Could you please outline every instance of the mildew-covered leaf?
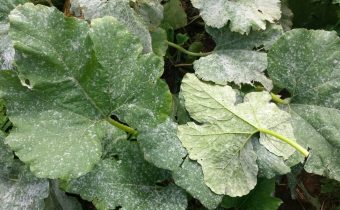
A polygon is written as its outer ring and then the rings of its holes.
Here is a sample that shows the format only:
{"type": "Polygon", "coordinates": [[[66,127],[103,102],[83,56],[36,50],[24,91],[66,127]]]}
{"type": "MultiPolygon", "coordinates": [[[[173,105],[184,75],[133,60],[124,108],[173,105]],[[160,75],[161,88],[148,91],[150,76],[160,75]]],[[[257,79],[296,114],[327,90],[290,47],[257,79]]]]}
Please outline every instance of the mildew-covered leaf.
{"type": "Polygon", "coordinates": [[[209,209],[216,209],[219,204],[222,200],[222,196],[214,193],[208,188],[205,183],[203,177],[203,173],[200,165],[196,162],[190,160],[190,159],[186,158],[179,168],[173,172],[173,178],[176,184],[181,187],[187,190],[192,196],[200,201],[203,205],[209,209]]]}
{"type": "Polygon", "coordinates": [[[304,165],[304,167],[307,172],[316,174],[340,181],[340,110],[331,108],[310,105],[296,104],[292,104],[291,109],[295,134],[299,143],[311,149],[310,155],[304,165]]]}
{"type": "Polygon", "coordinates": [[[239,33],[231,32],[227,26],[220,29],[209,27],[206,28],[207,32],[211,35],[216,43],[216,47],[213,53],[194,62],[194,67],[196,75],[200,78],[206,81],[211,81],[217,84],[225,85],[229,82],[233,82],[238,85],[245,84],[253,84],[253,82],[260,82],[268,90],[272,90],[272,83],[270,79],[268,79],[264,73],[267,67],[267,55],[263,52],[254,51],[253,48],[262,46],[267,49],[281,36],[282,32],[281,26],[270,24],[268,28],[263,32],[253,31],[248,35],[240,35],[239,33]]]}
{"type": "Polygon", "coordinates": [[[280,7],[280,0],[245,0],[241,1],[215,0],[191,0],[193,6],[200,10],[200,14],[204,20],[207,25],[213,27],[220,28],[224,26],[229,22],[229,26],[231,30],[243,34],[245,33],[248,34],[252,28],[252,30],[262,30],[266,29],[266,20],[272,23],[276,20],[280,19],[281,14],[280,7]]]}
{"type": "MultiPolygon", "coordinates": [[[[130,6],[129,0],[116,0],[112,1],[92,0],[73,0],[71,3],[71,11],[78,17],[83,16],[85,20],[90,20],[106,16],[112,16],[123,23],[133,34],[139,38],[143,45],[143,53],[153,52],[152,51],[151,37],[148,28],[148,26],[143,20],[130,6]]],[[[158,2],[154,4],[159,4],[158,2]]],[[[163,14],[158,14],[161,16],[163,14]]]]}
{"type": "Polygon", "coordinates": [[[26,3],[29,0],[3,0],[0,5],[0,70],[7,69],[7,70],[12,69],[12,65],[14,57],[14,49],[10,38],[8,35],[9,24],[8,21],[8,16],[11,10],[13,10],[17,5],[26,3]]]}
{"type": "Polygon", "coordinates": [[[171,170],[175,170],[179,167],[187,153],[181,144],[181,143],[176,134],[177,126],[171,119],[167,119],[164,123],[160,124],[155,127],[146,128],[140,133],[138,137],[138,141],[142,150],[144,154],[144,158],[158,167],[165,169],[171,170]]]}
{"type": "Polygon", "coordinates": [[[178,131],[178,135],[183,145],[188,151],[190,158],[199,162],[202,166],[205,182],[215,193],[233,196],[241,196],[247,194],[256,184],[258,168],[256,161],[256,154],[250,141],[253,134],[261,131],[260,143],[263,145],[271,152],[286,159],[294,153],[294,148],[270,135],[263,130],[268,129],[281,134],[294,141],[293,129],[290,122],[291,118],[289,114],[281,110],[274,104],[269,102],[271,98],[268,92],[255,92],[247,94],[244,98],[243,103],[236,104],[236,94],[238,93],[229,86],[220,86],[202,82],[193,75],[188,74],[183,78],[182,89],[182,93],[184,97],[186,107],[191,117],[202,124],[198,124],[191,122],[186,125],[179,126],[178,131]]]}
{"type": "Polygon", "coordinates": [[[164,186],[157,184],[171,177],[169,173],[165,170],[159,169],[145,161],[137,143],[128,141],[118,141],[114,147],[112,153],[116,153],[115,158],[102,160],[90,173],[77,179],[71,181],[64,186],[67,192],[80,194],[85,199],[93,202],[98,209],[114,209],[119,206],[128,210],[145,210],[154,209],[171,210],[175,209],[182,210],[186,209],[187,205],[186,196],[184,192],[175,185],[171,184],[164,186]]]}
{"type": "Polygon", "coordinates": [[[39,177],[60,178],[77,177],[88,172],[99,160],[102,153],[101,148],[101,140],[111,128],[117,133],[122,132],[111,126],[106,120],[111,114],[115,114],[121,121],[127,122],[136,129],[142,128],[143,124],[154,125],[163,121],[171,110],[169,101],[171,100],[166,85],[158,79],[162,70],[162,62],[159,57],[152,54],[142,55],[142,47],[137,38],[130,34],[126,28],[112,17],[93,20],[91,29],[85,21],[74,18],[65,18],[62,13],[53,8],[49,8],[41,5],[26,4],[18,7],[10,15],[11,27],[10,31],[17,54],[16,64],[20,80],[14,72],[2,72],[0,79],[0,95],[6,100],[9,118],[14,123],[14,128],[6,141],[16,153],[21,160],[29,164],[32,171],[39,177]],[[60,29],[59,33],[55,33],[55,28],[60,29]]]}
{"type": "Polygon", "coordinates": [[[340,39],[335,32],[317,30],[294,29],[285,33],[275,44],[268,53],[268,72],[275,85],[281,88],[286,88],[292,95],[292,103],[316,105],[339,109],[340,105],[340,39]]]}
{"type": "Polygon", "coordinates": [[[27,166],[23,165],[19,160],[14,159],[13,154],[7,146],[3,143],[4,137],[0,130],[0,172],[0,204],[1,202],[0,210],[16,209],[40,210],[44,209],[44,199],[48,197],[49,193],[49,184],[47,180],[39,179],[33,176],[33,174],[28,170],[27,166]]]}
{"type": "Polygon", "coordinates": [[[311,149],[311,153],[304,166],[306,171],[328,177],[340,181],[340,158],[338,158],[340,153],[340,138],[339,134],[340,124],[340,65],[340,39],[335,32],[307,30],[303,29],[295,29],[286,33],[272,48],[269,53],[269,64],[268,71],[273,80],[274,84],[282,88],[286,88],[292,95],[290,108],[293,118],[294,131],[299,143],[311,149]]]}

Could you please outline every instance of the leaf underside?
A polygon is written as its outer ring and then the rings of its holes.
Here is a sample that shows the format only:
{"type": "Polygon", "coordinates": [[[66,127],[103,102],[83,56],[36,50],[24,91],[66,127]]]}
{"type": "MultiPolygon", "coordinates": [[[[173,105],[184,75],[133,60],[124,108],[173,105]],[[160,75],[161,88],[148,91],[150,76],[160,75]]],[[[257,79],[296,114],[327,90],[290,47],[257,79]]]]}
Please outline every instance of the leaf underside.
{"type": "MultiPolygon", "coordinates": [[[[202,82],[193,75],[188,74],[183,78],[182,89],[182,93],[184,97],[186,107],[191,117],[202,124],[202,126],[192,122],[179,126],[178,131],[178,135],[183,145],[188,151],[190,158],[197,161],[201,164],[206,184],[217,194],[226,194],[232,196],[241,196],[247,194],[256,184],[258,169],[256,161],[257,156],[250,140],[253,135],[258,132],[258,128],[265,128],[270,129],[294,140],[293,129],[290,123],[290,115],[280,109],[274,104],[269,102],[271,98],[269,93],[264,92],[250,93],[245,96],[243,103],[235,104],[237,101],[237,92],[228,86],[220,86],[202,82]]],[[[282,156],[285,160],[292,155],[295,150],[291,146],[268,135],[260,133],[260,143],[277,156],[282,156]]]]}

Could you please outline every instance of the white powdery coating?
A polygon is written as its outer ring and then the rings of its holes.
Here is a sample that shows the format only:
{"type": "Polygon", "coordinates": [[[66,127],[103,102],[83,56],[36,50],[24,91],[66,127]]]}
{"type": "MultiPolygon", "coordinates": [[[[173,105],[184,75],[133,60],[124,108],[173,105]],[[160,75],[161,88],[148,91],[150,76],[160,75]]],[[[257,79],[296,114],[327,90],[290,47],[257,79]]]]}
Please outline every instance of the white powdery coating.
{"type": "Polygon", "coordinates": [[[230,19],[230,26],[231,30],[237,32],[242,33],[250,33],[250,29],[257,30],[261,29],[263,31],[266,27],[266,21],[273,22],[276,20],[280,19],[281,14],[280,7],[280,0],[243,0],[239,1],[219,0],[191,0],[193,5],[200,10],[200,13],[206,24],[213,27],[220,28],[227,24],[230,19]]]}

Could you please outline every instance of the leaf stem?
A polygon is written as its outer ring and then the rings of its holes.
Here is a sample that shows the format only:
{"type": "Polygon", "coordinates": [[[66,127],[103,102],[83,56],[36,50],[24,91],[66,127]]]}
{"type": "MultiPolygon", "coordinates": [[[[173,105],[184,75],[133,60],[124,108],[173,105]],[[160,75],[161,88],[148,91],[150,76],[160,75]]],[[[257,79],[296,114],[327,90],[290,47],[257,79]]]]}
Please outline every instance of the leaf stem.
{"type": "Polygon", "coordinates": [[[168,41],[164,41],[170,46],[173,47],[182,52],[188,55],[193,56],[201,57],[206,56],[211,54],[211,52],[201,53],[197,53],[189,51],[174,43],[168,41]]]}
{"type": "Polygon", "coordinates": [[[295,141],[292,140],[275,132],[274,131],[263,128],[258,128],[259,131],[266,134],[273,136],[285,142],[293,147],[298,151],[304,155],[306,157],[308,157],[309,153],[309,152],[295,141]]]}
{"type": "Polygon", "coordinates": [[[280,98],[279,95],[273,94],[275,93],[270,92],[270,94],[272,98],[273,101],[280,104],[288,105],[289,103],[286,101],[280,98]]]}
{"type": "Polygon", "coordinates": [[[121,123],[114,120],[110,117],[107,117],[106,120],[112,125],[130,134],[134,136],[137,136],[138,135],[138,131],[132,128],[121,123]]]}

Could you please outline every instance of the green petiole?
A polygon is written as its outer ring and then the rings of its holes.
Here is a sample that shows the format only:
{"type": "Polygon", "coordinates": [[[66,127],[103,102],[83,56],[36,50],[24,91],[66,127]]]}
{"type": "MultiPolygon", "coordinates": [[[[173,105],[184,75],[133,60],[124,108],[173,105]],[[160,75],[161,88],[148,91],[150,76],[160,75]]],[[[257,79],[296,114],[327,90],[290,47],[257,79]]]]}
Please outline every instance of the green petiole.
{"type": "Polygon", "coordinates": [[[167,44],[172,47],[173,47],[182,52],[188,55],[193,56],[201,57],[206,56],[211,54],[211,52],[201,53],[197,53],[189,51],[174,43],[167,41],[165,41],[166,43],[167,44]]]}
{"type": "Polygon", "coordinates": [[[132,135],[132,136],[136,136],[138,135],[138,131],[132,128],[121,123],[116,121],[109,117],[107,117],[106,120],[112,125],[132,135]]]}
{"type": "Polygon", "coordinates": [[[272,136],[277,138],[277,139],[281,140],[295,148],[298,151],[306,157],[308,157],[309,153],[309,152],[295,141],[292,140],[275,132],[274,131],[262,128],[257,128],[259,132],[261,132],[272,136]]]}

